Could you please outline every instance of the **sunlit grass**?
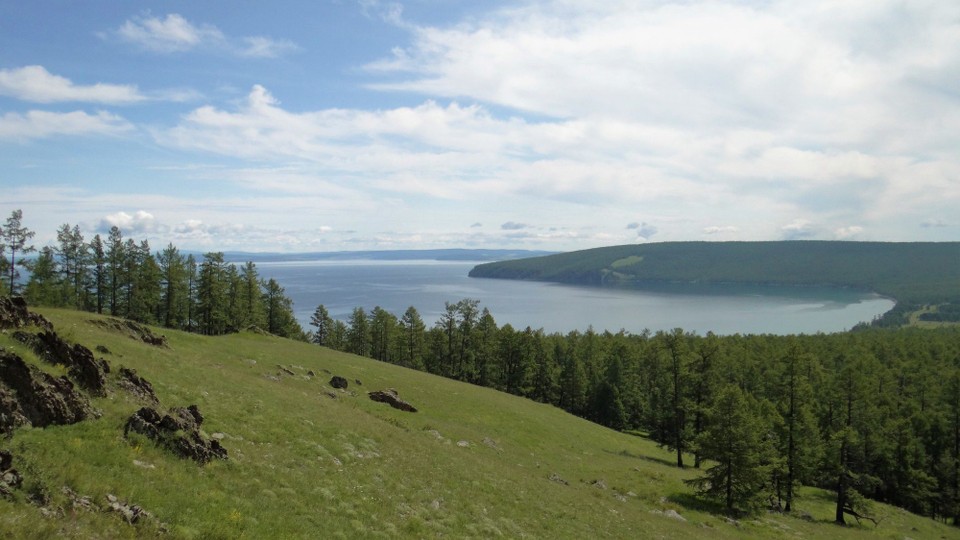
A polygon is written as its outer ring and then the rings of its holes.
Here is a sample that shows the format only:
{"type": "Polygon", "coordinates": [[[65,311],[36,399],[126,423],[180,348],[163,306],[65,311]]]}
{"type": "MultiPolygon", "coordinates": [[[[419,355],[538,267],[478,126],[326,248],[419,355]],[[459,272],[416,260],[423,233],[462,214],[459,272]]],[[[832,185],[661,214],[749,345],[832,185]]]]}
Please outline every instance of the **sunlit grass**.
{"type": "MultiPolygon", "coordinates": [[[[643,437],[614,432],[550,407],[491,390],[300,343],[250,333],[213,338],[168,331],[169,349],[151,347],[87,323],[94,315],[45,309],[58,328],[70,328],[70,338],[91,348],[104,344],[112,353],[105,356],[115,369],[124,364],[152,382],[164,407],[198,405],[205,418],[203,433],[220,437],[231,458],[203,466],[175,457],[140,435],[122,436],[124,422],[141,404],[120,390],[92,403],[104,413],[100,419],[70,426],[20,430],[1,446],[11,448],[29,489],[45,489],[53,506],[67,510],[63,518],[47,518],[20,493],[15,503],[0,501],[0,529],[13,538],[129,538],[159,535],[162,527],[167,538],[362,538],[429,537],[580,538],[905,537],[921,538],[958,537],[952,528],[892,508],[877,506],[884,519],[875,531],[873,526],[834,527],[831,495],[818,490],[801,489],[796,516],[765,514],[731,523],[694,496],[684,481],[698,472],[672,467],[674,456],[643,437]],[[71,510],[62,485],[101,504],[108,493],[150,511],[156,519],[131,527],[115,514],[71,510]],[[366,399],[367,390],[394,388],[421,411],[412,415],[366,399]],[[346,392],[334,391],[327,384],[333,373],[351,381],[346,392]],[[666,510],[675,510],[685,521],[667,516],[666,510]]],[[[0,346],[16,348],[9,336],[0,336],[0,346]]],[[[21,349],[15,349],[33,363],[36,359],[21,349]]]]}

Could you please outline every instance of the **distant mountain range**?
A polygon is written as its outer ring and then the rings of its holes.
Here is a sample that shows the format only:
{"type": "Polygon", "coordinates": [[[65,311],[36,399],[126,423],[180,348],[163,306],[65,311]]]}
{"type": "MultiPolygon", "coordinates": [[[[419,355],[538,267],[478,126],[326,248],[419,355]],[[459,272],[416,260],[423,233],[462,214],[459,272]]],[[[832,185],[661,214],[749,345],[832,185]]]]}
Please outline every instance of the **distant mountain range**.
{"type": "Polygon", "coordinates": [[[429,250],[398,250],[364,251],[314,252],[296,253],[229,252],[223,253],[227,261],[277,262],[282,261],[317,261],[330,260],[334,261],[353,260],[400,261],[415,260],[460,261],[480,262],[485,261],[501,261],[550,255],[557,253],[550,251],[506,249],[433,249],[429,250]]]}

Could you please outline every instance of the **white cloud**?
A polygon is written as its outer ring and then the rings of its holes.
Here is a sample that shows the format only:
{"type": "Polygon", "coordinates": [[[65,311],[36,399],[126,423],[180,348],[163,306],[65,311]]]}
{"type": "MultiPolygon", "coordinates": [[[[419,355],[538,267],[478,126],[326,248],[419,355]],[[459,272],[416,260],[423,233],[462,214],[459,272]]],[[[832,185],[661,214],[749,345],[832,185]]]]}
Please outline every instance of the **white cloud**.
{"type": "Polygon", "coordinates": [[[735,233],[739,231],[739,228],[735,226],[709,226],[704,228],[703,229],[703,233],[709,235],[713,235],[735,233]]]}
{"type": "Polygon", "coordinates": [[[132,215],[122,211],[105,216],[100,220],[96,228],[100,232],[105,233],[115,226],[119,228],[123,233],[138,235],[158,232],[164,229],[152,214],[142,210],[138,210],[132,215]]]}
{"type": "Polygon", "coordinates": [[[526,229],[530,227],[528,224],[511,221],[501,224],[501,230],[514,231],[519,230],[526,229]]]}
{"type": "Polygon", "coordinates": [[[138,90],[136,86],[99,83],[91,85],[77,85],[67,78],[49,73],[43,66],[32,65],[14,69],[0,69],[0,94],[14,97],[21,100],[39,103],[49,103],[74,101],[120,105],[139,102],[147,99],[138,90]]]}
{"type": "Polygon", "coordinates": [[[238,55],[255,58],[276,58],[282,56],[287,53],[296,51],[300,48],[291,42],[286,40],[277,41],[266,37],[257,36],[243,38],[244,46],[238,50],[238,55]]]}
{"type": "Polygon", "coordinates": [[[786,240],[798,240],[814,238],[818,234],[817,227],[809,220],[798,218],[780,228],[782,238],[786,240]]]}
{"type": "Polygon", "coordinates": [[[864,232],[864,228],[860,226],[855,225],[849,226],[841,227],[835,230],[834,233],[835,238],[842,240],[847,240],[855,238],[860,235],[864,232]]]}
{"type": "Polygon", "coordinates": [[[101,135],[116,136],[132,131],[134,127],[123,118],[107,112],[101,111],[92,115],[82,111],[76,111],[64,113],[32,110],[25,113],[7,113],[0,117],[0,139],[20,140],[37,139],[59,136],[74,136],[101,135]]]}
{"type": "Polygon", "coordinates": [[[239,38],[230,38],[215,26],[207,24],[198,25],[190,22],[182,16],[174,13],[162,18],[146,15],[127,20],[114,34],[123,41],[135,44],[144,49],[160,53],[177,53],[199,48],[225,51],[238,56],[252,58],[276,58],[300,49],[297,45],[288,40],[279,40],[264,36],[250,36],[239,38]]]}
{"type": "Polygon", "coordinates": [[[138,45],[149,50],[166,53],[185,51],[205,43],[218,44],[224,41],[224,35],[216,27],[208,25],[196,26],[178,14],[169,14],[164,18],[146,16],[134,18],[126,21],[116,32],[121,39],[138,45]]]}

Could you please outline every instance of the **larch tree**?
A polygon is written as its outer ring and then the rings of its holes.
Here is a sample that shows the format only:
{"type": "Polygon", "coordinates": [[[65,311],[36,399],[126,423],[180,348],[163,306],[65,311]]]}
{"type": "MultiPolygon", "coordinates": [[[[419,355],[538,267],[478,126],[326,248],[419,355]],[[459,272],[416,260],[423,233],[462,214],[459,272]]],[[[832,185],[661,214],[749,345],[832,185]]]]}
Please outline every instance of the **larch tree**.
{"type": "Polygon", "coordinates": [[[20,276],[17,266],[25,268],[29,265],[23,256],[36,251],[35,247],[28,243],[36,234],[22,225],[22,210],[18,209],[11,212],[0,232],[5,248],[10,254],[10,259],[7,265],[7,274],[10,296],[15,295],[19,287],[17,280],[20,276]],[[19,253],[20,259],[16,259],[19,253]]]}

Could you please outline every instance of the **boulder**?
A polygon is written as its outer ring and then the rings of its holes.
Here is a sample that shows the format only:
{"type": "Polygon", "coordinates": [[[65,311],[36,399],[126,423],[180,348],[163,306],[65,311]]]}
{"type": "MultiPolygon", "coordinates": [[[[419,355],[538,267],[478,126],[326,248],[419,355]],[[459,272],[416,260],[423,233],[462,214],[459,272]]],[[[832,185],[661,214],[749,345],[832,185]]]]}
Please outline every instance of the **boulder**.
{"type": "Polygon", "coordinates": [[[57,425],[73,424],[88,418],[98,416],[85,396],[76,390],[72,382],[65,377],[56,378],[27,363],[17,355],[7,352],[0,352],[0,419],[0,427],[5,428],[3,432],[8,433],[15,427],[28,424],[38,427],[57,425]]]}
{"type": "Polygon", "coordinates": [[[333,376],[330,380],[329,385],[336,389],[346,389],[348,386],[348,381],[344,377],[338,376],[333,376]]]}
{"type": "Polygon", "coordinates": [[[128,419],[124,431],[126,437],[130,431],[142,434],[183,458],[193,459],[202,465],[216,458],[227,459],[227,450],[220,445],[218,440],[204,438],[199,431],[204,418],[195,404],[185,408],[179,407],[170,409],[168,414],[162,415],[150,407],[142,407],[128,419]]]}
{"type": "Polygon", "coordinates": [[[120,366],[118,383],[120,387],[127,391],[142,401],[147,402],[153,405],[158,405],[159,401],[150,382],[138,375],[135,370],[120,366]]]}
{"type": "Polygon", "coordinates": [[[395,389],[386,389],[388,390],[371,392],[367,393],[371,400],[388,404],[395,409],[411,412],[417,412],[417,409],[409,403],[401,399],[395,389]]]}

